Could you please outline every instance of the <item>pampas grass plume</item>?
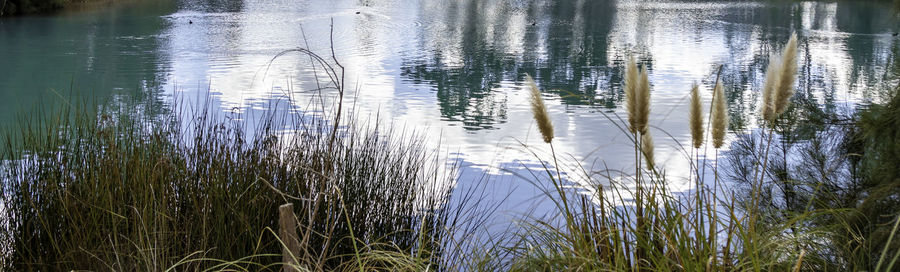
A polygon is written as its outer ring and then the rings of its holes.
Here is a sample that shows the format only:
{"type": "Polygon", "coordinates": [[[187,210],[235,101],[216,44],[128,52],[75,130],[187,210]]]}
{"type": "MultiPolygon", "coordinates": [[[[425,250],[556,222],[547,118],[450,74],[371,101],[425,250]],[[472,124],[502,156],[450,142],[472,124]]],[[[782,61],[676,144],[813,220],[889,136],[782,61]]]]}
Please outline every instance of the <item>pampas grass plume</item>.
{"type": "Polygon", "coordinates": [[[641,149],[644,155],[647,165],[648,170],[652,170],[655,166],[654,155],[654,145],[652,137],[650,133],[643,133],[641,136],[641,149]]]}
{"type": "Polygon", "coordinates": [[[773,95],[774,105],[774,112],[775,116],[781,115],[787,108],[791,98],[794,94],[794,83],[797,70],[797,47],[798,45],[796,33],[793,33],[790,39],[783,50],[780,61],[781,66],[779,70],[780,74],[778,82],[776,81],[773,95]]]}
{"type": "Polygon", "coordinates": [[[626,65],[625,78],[625,82],[626,108],[628,112],[629,130],[633,133],[637,133],[637,102],[638,90],[640,83],[640,75],[637,66],[633,57],[630,57],[626,65]]]}
{"type": "Polygon", "coordinates": [[[702,102],[699,94],[698,85],[694,83],[691,90],[690,119],[689,118],[693,147],[698,149],[702,144],[704,139],[703,134],[703,125],[702,106],[702,102]]]}
{"type": "Polygon", "coordinates": [[[773,98],[775,91],[775,86],[776,82],[780,81],[779,77],[781,73],[780,70],[781,66],[779,58],[774,55],[770,57],[770,61],[767,69],[765,82],[763,87],[761,112],[763,119],[770,122],[774,120],[775,112],[774,98],[773,98]]]}
{"type": "Polygon", "coordinates": [[[761,112],[763,119],[769,122],[774,122],[775,118],[785,112],[790,102],[790,98],[794,95],[794,83],[797,71],[797,51],[798,43],[796,33],[793,33],[782,51],[781,56],[772,56],[766,73],[766,80],[763,89],[763,103],[761,112]]]}
{"type": "Polygon", "coordinates": [[[720,148],[724,142],[724,138],[728,124],[728,115],[727,113],[724,95],[724,89],[721,82],[717,82],[714,91],[712,119],[712,140],[715,148],[720,148]]]}
{"type": "Polygon", "coordinates": [[[541,95],[541,93],[536,84],[531,76],[526,74],[526,82],[530,89],[530,99],[533,115],[539,130],[542,135],[544,142],[551,143],[554,136],[552,123],[549,119],[549,115],[541,95]]]}
{"type": "Polygon", "coordinates": [[[638,85],[636,106],[637,110],[636,115],[637,121],[636,123],[638,131],[643,134],[647,133],[649,113],[650,113],[650,83],[649,83],[647,67],[643,67],[640,73],[640,84],[638,85]]]}

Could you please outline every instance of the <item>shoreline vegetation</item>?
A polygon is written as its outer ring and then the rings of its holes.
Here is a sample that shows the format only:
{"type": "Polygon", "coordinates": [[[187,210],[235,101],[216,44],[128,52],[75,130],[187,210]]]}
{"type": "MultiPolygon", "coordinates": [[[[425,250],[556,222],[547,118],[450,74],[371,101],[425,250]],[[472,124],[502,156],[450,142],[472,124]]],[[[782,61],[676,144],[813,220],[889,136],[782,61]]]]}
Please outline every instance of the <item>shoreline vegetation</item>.
{"type": "Polygon", "coordinates": [[[681,150],[692,162],[694,190],[685,194],[669,191],[664,167],[653,161],[653,136],[666,135],[650,124],[652,86],[646,69],[630,58],[626,63],[624,79],[628,117],[622,118],[599,111],[632,140],[635,164],[634,172],[590,171],[573,162],[561,161],[553,146],[554,132],[540,88],[529,75],[523,75],[536,123],[550,156],[540,156],[543,145],[521,145],[544,166],[523,177],[550,198],[555,213],[545,217],[525,214],[509,222],[504,233],[486,232],[494,207],[479,207],[484,187],[454,192],[455,168],[444,164],[417,134],[359,121],[351,111],[343,110],[343,68],[334,56],[323,57],[304,49],[282,52],[304,54],[330,81],[319,86],[338,92],[331,113],[321,104],[321,115],[269,112],[262,116],[218,116],[206,105],[187,105],[174,100],[170,113],[151,117],[132,107],[68,105],[59,110],[34,112],[0,129],[0,270],[231,271],[838,271],[893,271],[900,256],[900,185],[900,145],[900,96],[896,95],[885,105],[875,105],[852,116],[818,118],[828,133],[792,138],[798,120],[821,114],[793,95],[798,37],[794,35],[769,62],[758,119],[762,127],[733,141],[730,152],[721,154],[730,118],[725,99],[731,86],[717,78],[711,91],[685,85],[691,96],[691,142],[681,150]],[[720,169],[715,161],[727,157],[733,169],[720,169]],[[732,181],[744,186],[730,190],[722,184],[732,181]],[[700,158],[710,147],[717,157],[700,158]],[[710,106],[700,104],[706,94],[712,97],[710,106]],[[803,165],[787,159],[801,155],[803,165]],[[257,120],[253,128],[241,120],[257,120]],[[714,176],[703,175],[712,167],[714,176]]]}
{"type": "Polygon", "coordinates": [[[0,18],[28,15],[41,14],[51,14],[68,11],[73,11],[85,9],[97,8],[100,6],[104,6],[131,1],[132,0],[42,0],[0,0],[0,18]]]}
{"type": "Polygon", "coordinates": [[[371,268],[409,267],[408,271],[419,271],[447,258],[440,258],[449,212],[441,205],[449,200],[449,190],[440,186],[452,180],[433,171],[438,163],[416,137],[395,136],[391,129],[369,131],[368,124],[354,124],[336,130],[320,116],[289,116],[270,113],[260,118],[261,122],[254,130],[237,120],[244,116],[214,116],[208,108],[188,113],[176,111],[160,118],[144,115],[137,110],[101,108],[97,114],[87,106],[65,107],[57,111],[27,115],[20,122],[20,131],[5,130],[3,151],[0,227],[0,270],[90,270],[139,271],[224,269],[281,270],[283,245],[291,243],[281,239],[279,205],[293,204],[296,246],[289,263],[303,266],[302,270],[326,271],[356,267],[358,260],[371,268]],[[415,258],[392,260],[390,254],[414,254],[415,258]],[[181,120],[178,116],[191,116],[190,120],[181,120]]]}

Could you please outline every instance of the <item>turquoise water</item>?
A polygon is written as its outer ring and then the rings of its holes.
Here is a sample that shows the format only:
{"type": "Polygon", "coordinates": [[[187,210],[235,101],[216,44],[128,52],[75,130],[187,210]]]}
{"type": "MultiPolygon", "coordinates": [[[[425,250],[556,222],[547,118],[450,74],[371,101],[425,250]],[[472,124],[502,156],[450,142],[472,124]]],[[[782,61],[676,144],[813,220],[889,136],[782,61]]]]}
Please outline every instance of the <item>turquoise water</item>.
{"type": "Polygon", "coordinates": [[[308,48],[330,59],[333,41],[334,55],[346,69],[347,103],[361,118],[377,117],[394,125],[423,132],[431,144],[463,166],[463,177],[474,177],[486,173],[500,177],[537,161],[521,150],[519,142],[535,144],[539,152],[544,149],[534,125],[522,80],[526,73],[533,75],[544,92],[556,130],[555,148],[571,164],[580,163],[589,169],[634,169],[632,146],[616,125],[615,116],[623,114],[622,74],[624,61],[632,54],[649,69],[653,86],[651,126],[656,139],[656,161],[666,169],[676,190],[689,188],[689,183],[676,178],[689,175],[689,161],[680,149],[690,139],[687,123],[687,94],[693,81],[701,85],[707,104],[717,74],[726,82],[732,133],[747,133],[757,127],[758,95],[770,54],[778,51],[793,31],[801,37],[796,101],[827,111],[850,111],[860,105],[881,101],[887,86],[893,86],[898,55],[898,23],[890,4],[846,1],[836,2],[524,1],[350,1],[256,0],[189,2],[141,1],[81,12],[0,19],[0,122],[12,123],[17,113],[51,102],[91,99],[141,108],[152,113],[165,113],[174,97],[194,102],[200,97],[224,113],[254,114],[277,106],[301,112],[313,101],[334,101],[334,90],[318,90],[308,56],[291,52],[274,59],[277,54],[298,47],[308,48]]]}

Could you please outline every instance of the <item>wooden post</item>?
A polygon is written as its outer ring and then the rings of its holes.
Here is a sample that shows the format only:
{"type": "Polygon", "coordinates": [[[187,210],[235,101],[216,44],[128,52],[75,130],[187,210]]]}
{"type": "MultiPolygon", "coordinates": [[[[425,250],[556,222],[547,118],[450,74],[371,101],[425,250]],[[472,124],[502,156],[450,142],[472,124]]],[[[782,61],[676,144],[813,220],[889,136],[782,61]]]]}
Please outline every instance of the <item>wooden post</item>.
{"type": "Polygon", "coordinates": [[[293,211],[293,204],[288,203],[280,206],[279,209],[279,237],[285,245],[282,249],[283,272],[298,272],[295,268],[298,264],[297,260],[299,257],[300,249],[297,234],[297,223],[293,211]]]}

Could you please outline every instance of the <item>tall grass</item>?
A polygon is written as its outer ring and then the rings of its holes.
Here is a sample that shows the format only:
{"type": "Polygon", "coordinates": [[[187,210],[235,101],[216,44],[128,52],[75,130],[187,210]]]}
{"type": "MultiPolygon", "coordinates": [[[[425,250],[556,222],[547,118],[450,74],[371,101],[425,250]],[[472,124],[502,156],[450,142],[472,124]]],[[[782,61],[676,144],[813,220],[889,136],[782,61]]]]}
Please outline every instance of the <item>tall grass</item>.
{"type": "Polygon", "coordinates": [[[314,116],[269,113],[259,118],[260,123],[254,130],[237,120],[248,117],[219,118],[202,110],[192,113],[176,112],[154,119],[135,111],[102,111],[99,115],[77,108],[66,107],[56,112],[31,114],[22,118],[20,131],[6,130],[0,176],[3,226],[0,239],[8,243],[2,253],[3,270],[194,270],[229,267],[253,270],[280,270],[282,241],[277,240],[278,205],[294,203],[302,249],[296,258],[303,270],[332,270],[363,262],[370,266],[394,267],[386,253],[409,257],[403,262],[416,261],[409,267],[433,267],[439,265],[448,214],[443,205],[449,196],[445,184],[453,179],[451,175],[438,175],[433,166],[442,166],[415,136],[396,137],[390,129],[371,130],[359,124],[332,131],[331,124],[314,116]],[[314,206],[317,196],[325,200],[314,206]],[[184,121],[180,116],[194,116],[184,121]]]}
{"type": "Polygon", "coordinates": [[[679,200],[675,194],[668,189],[666,177],[653,161],[653,146],[648,125],[650,84],[644,71],[635,72],[637,66],[630,60],[626,70],[626,95],[630,104],[628,122],[620,126],[623,133],[630,135],[636,151],[636,166],[643,160],[646,167],[636,167],[634,174],[621,176],[611,172],[590,172],[582,168],[561,169],[558,163],[543,170],[546,179],[554,180],[554,190],[544,191],[547,196],[560,202],[561,214],[566,216],[564,225],[555,224],[553,220],[524,219],[520,245],[514,249],[515,257],[511,266],[512,270],[533,270],[554,271],[563,270],[606,271],[639,270],[662,271],[697,271],[745,268],[747,264],[735,261],[740,253],[737,249],[738,218],[725,214],[723,222],[715,221],[713,215],[718,213],[708,195],[703,195],[696,206],[679,200]],[[574,192],[564,182],[583,184],[594,184],[590,196],[574,192]],[[727,246],[721,247],[710,238],[720,236],[713,225],[725,223],[722,229],[730,233],[724,240],[727,246]],[[700,222],[700,217],[709,219],[700,222]]]}
{"type": "MultiPolygon", "coordinates": [[[[828,265],[820,252],[823,233],[842,230],[814,226],[808,223],[840,213],[840,209],[828,208],[810,209],[791,214],[776,222],[767,219],[773,214],[756,206],[766,197],[764,175],[772,167],[763,160],[756,160],[749,172],[758,173],[749,191],[732,191],[723,186],[725,177],[714,164],[712,180],[706,178],[698,155],[692,165],[692,178],[697,185],[693,194],[674,193],[669,190],[664,166],[654,165],[650,135],[646,120],[649,113],[649,82],[631,58],[626,64],[625,85],[627,120],[603,114],[617,125],[623,134],[629,135],[635,151],[635,172],[589,171],[577,165],[568,169],[561,168],[552,149],[553,163],[545,166],[532,182],[552,181],[553,188],[543,193],[555,201],[564,220],[557,220],[525,217],[520,223],[524,226],[514,251],[511,270],[542,271],[574,270],[595,271],[790,271],[833,269],[840,266],[828,265]],[[572,190],[569,184],[593,184],[588,192],[572,190]]],[[[796,67],[797,38],[794,34],[777,60],[773,60],[763,89],[763,108],[759,118],[774,124],[790,106],[796,67]]],[[[689,119],[692,130],[691,148],[700,155],[704,143],[717,151],[724,146],[728,120],[723,83],[717,80],[711,93],[713,102],[709,109],[710,122],[703,128],[700,98],[696,85],[691,90],[692,102],[689,119]],[[710,141],[704,141],[704,131],[709,133],[710,141]]],[[[885,248],[876,271],[884,271],[893,255],[885,248]]],[[[770,125],[766,130],[767,137],[761,149],[767,153],[775,135],[770,125]]],[[[536,106],[535,112],[547,110],[536,106]]]]}

